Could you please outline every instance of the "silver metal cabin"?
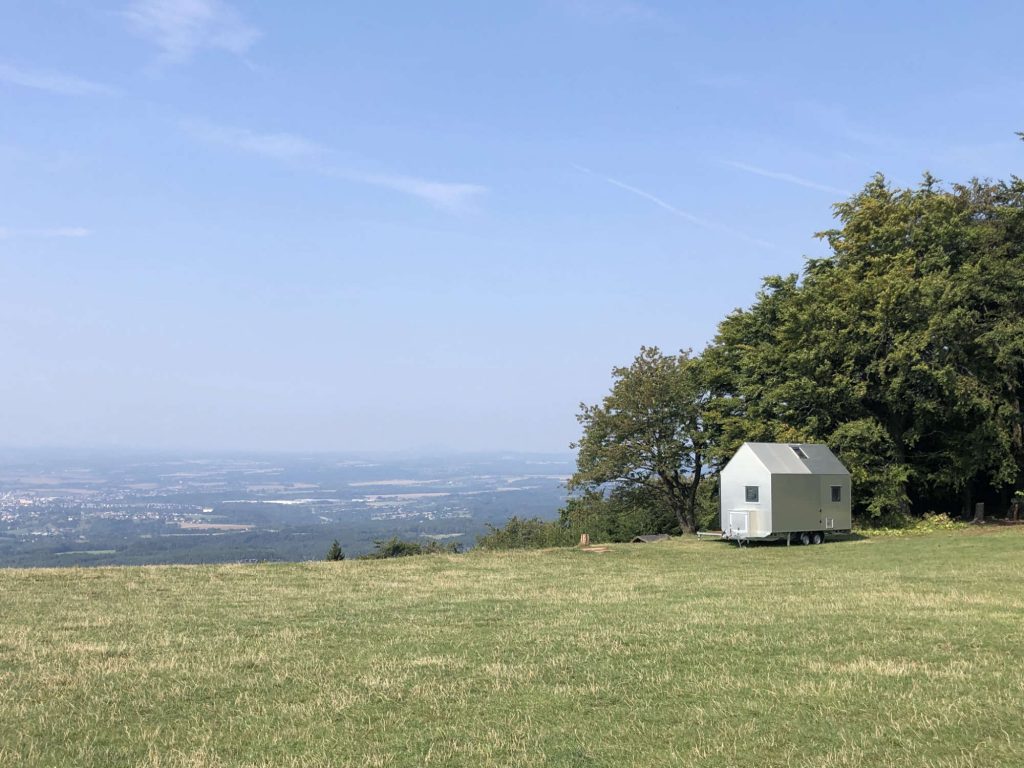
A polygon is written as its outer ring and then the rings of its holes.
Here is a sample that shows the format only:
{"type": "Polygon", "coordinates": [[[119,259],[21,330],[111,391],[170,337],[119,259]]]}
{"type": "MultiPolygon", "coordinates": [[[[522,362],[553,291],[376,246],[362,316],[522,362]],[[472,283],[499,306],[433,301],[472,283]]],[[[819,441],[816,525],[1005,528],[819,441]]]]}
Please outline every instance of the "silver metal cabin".
{"type": "Polygon", "coordinates": [[[780,538],[800,540],[804,543],[821,543],[826,533],[851,530],[851,481],[849,472],[827,446],[818,444],[762,443],[744,443],[720,473],[720,504],[722,537],[738,540],[780,538]]]}

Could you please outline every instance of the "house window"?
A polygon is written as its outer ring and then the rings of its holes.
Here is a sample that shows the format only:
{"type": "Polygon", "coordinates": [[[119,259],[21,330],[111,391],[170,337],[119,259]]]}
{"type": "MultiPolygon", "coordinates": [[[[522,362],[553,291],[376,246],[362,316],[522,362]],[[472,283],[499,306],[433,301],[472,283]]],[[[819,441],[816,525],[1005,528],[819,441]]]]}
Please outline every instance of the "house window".
{"type": "Polygon", "coordinates": [[[841,486],[831,486],[831,502],[840,502],[842,497],[841,490],[841,486]]]}
{"type": "Polygon", "coordinates": [[[759,500],[759,486],[745,486],[745,500],[749,503],[757,503],[759,500]]]}
{"type": "Polygon", "coordinates": [[[801,447],[797,445],[790,445],[792,449],[797,456],[802,459],[807,459],[808,457],[801,447]]]}

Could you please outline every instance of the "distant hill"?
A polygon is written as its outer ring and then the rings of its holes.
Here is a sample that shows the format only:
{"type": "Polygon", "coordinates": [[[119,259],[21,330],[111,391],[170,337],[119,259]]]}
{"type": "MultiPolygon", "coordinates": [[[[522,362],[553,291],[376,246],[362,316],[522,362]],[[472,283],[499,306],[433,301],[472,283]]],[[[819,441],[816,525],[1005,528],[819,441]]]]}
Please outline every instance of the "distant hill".
{"type": "Polygon", "coordinates": [[[397,536],[405,539],[457,541],[467,548],[492,525],[502,526],[513,515],[555,518],[566,497],[564,482],[575,464],[567,454],[472,453],[426,456],[391,454],[240,454],[180,455],[26,450],[0,452],[0,566],[119,565],[234,562],[250,560],[297,561],[322,558],[333,540],[338,538],[348,556],[371,552],[375,541],[397,536]]]}

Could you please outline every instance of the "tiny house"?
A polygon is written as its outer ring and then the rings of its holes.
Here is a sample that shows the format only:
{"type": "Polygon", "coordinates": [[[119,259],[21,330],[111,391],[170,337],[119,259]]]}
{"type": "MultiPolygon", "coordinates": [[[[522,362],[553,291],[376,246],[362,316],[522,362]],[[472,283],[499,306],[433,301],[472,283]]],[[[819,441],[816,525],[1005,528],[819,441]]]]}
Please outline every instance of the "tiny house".
{"type": "Polygon", "coordinates": [[[851,480],[849,472],[827,446],[818,444],[744,443],[720,473],[720,502],[722,537],[739,541],[775,539],[820,544],[827,533],[848,532],[851,528],[851,480]]]}

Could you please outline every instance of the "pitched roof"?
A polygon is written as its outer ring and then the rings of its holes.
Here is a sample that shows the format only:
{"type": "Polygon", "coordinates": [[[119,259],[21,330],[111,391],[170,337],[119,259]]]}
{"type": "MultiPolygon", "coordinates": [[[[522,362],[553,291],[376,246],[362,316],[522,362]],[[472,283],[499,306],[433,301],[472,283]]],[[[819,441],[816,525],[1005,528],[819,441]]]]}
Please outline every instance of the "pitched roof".
{"type": "Polygon", "coordinates": [[[827,446],[822,444],[772,443],[745,443],[766,468],[773,474],[834,474],[845,475],[850,473],[827,446]]]}

